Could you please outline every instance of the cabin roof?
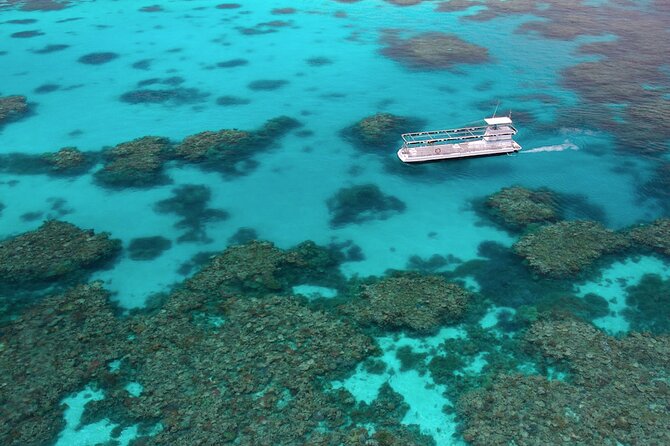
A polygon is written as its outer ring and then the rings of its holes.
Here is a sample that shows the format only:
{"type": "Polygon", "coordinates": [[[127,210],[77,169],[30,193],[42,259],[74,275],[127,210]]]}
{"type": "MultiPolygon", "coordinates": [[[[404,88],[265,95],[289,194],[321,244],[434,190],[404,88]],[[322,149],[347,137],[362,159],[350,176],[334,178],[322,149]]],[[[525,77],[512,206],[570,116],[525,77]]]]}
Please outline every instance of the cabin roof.
{"type": "Polygon", "coordinates": [[[508,117],[496,117],[492,118],[487,118],[483,120],[489,125],[510,124],[512,124],[512,120],[508,117]]]}

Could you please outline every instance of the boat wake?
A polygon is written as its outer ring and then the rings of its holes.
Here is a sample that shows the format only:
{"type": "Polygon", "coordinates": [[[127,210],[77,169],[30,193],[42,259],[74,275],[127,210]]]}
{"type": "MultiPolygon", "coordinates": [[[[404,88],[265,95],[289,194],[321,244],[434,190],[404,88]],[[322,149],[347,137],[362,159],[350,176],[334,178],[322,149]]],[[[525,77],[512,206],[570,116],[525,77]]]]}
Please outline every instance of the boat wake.
{"type": "Polygon", "coordinates": [[[566,142],[562,144],[543,146],[527,150],[522,151],[519,153],[530,153],[551,152],[559,152],[567,150],[579,150],[578,146],[570,142],[566,142]]]}

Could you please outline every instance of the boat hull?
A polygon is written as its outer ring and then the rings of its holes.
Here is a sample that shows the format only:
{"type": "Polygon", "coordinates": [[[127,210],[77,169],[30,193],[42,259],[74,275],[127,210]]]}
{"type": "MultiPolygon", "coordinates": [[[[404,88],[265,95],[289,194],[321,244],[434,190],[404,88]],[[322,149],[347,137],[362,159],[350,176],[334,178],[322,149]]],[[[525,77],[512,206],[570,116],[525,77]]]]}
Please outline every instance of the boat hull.
{"type": "Polygon", "coordinates": [[[459,144],[438,145],[430,146],[423,146],[419,148],[411,148],[401,147],[397,153],[399,159],[405,163],[423,163],[447,160],[500,155],[516,153],[522,149],[520,145],[512,140],[505,144],[500,144],[483,146],[483,145],[478,146],[459,144]]]}

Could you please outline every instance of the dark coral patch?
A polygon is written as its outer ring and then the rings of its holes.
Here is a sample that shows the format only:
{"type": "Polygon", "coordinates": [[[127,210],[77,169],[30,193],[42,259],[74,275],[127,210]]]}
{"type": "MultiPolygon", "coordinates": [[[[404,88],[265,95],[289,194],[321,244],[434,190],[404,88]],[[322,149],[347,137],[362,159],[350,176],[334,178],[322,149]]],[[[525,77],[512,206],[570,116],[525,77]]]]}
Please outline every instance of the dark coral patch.
{"type": "Polygon", "coordinates": [[[287,7],[283,8],[276,8],[271,11],[271,14],[276,15],[287,15],[296,13],[297,11],[295,8],[287,7]]]}
{"type": "Polygon", "coordinates": [[[133,63],[131,66],[132,68],[142,70],[149,70],[152,62],[152,59],[143,59],[133,63]]]}
{"type": "Polygon", "coordinates": [[[172,190],[173,197],[156,202],[154,210],[159,213],[166,213],[175,214],[181,217],[174,227],[180,229],[184,229],[185,233],[180,236],[177,240],[179,242],[199,242],[208,243],[212,241],[207,235],[206,230],[206,224],[210,222],[225,220],[229,218],[228,212],[224,210],[208,208],[207,206],[211,198],[211,192],[209,188],[203,185],[183,185],[172,190]]]}
{"type": "Polygon", "coordinates": [[[163,12],[165,11],[162,6],[158,5],[152,5],[150,6],[146,6],[139,9],[140,12],[163,12]]]}
{"type": "Polygon", "coordinates": [[[47,45],[42,48],[35,50],[33,50],[33,53],[38,54],[47,54],[60,51],[67,49],[71,45],[61,44],[51,44],[47,45]]]}
{"type": "Polygon", "coordinates": [[[97,52],[95,53],[90,53],[80,57],[78,60],[79,63],[90,65],[99,65],[107,63],[119,57],[118,53],[108,52],[97,52]]]}
{"type": "Polygon", "coordinates": [[[348,224],[360,224],[367,221],[374,220],[384,220],[404,211],[406,206],[402,201],[393,196],[385,194],[375,184],[365,184],[340,189],[336,194],[327,200],[327,205],[331,215],[330,223],[331,227],[337,228],[348,224]]]}
{"type": "Polygon", "coordinates": [[[220,68],[230,68],[247,65],[248,61],[245,59],[238,58],[234,59],[232,59],[225,61],[219,62],[215,65],[220,68]]]}
{"type": "Polygon", "coordinates": [[[426,32],[407,39],[400,38],[394,33],[387,33],[383,40],[387,46],[381,51],[383,55],[395,60],[412,69],[429,70],[451,69],[460,64],[481,64],[490,61],[487,48],[464,41],[455,35],[436,32],[426,32]]]}
{"type": "Polygon", "coordinates": [[[163,252],[171,248],[172,242],[167,238],[160,236],[155,236],[151,237],[147,237],[135,238],[130,241],[128,249],[129,255],[132,260],[142,261],[146,261],[155,259],[162,255],[163,252]]]}
{"type": "Polygon", "coordinates": [[[241,7],[241,5],[236,3],[223,3],[215,6],[218,9],[222,9],[226,10],[231,9],[237,9],[241,7]]]}
{"type": "Polygon", "coordinates": [[[39,36],[44,35],[44,33],[40,31],[36,30],[32,30],[28,31],[24,31],[16,32],[12,34],[11,35],[12,38],[30,38],[39,36]]]}
{"type": "Polygon", "coordinates": [[[333,63],[331,59],[324,57],[313,57],[306,60],[307,64],[311,66],[318,67],[332,64],[333,63]]]}
{"type": "Polygon", "coordinates": [[[50,93],[56,91],[61,88],[61,86],[57,84],[44,84],[34,89],[34,93],[43,94],[50,93]]]}
{"type": "Polygon", "coordinates": [[[219,97],[216,101],[217,105],[224,106],[230,106],[245,105],[251,102],[249,99],[233,96],[227,95],[219,97]]]}
{"type": "Polygon", "coordinates": [[[167,103],[173,105],[187,105],[202,102],[210,95],[195,88],[179,88],[163,89],[140,89],[129,91],[120,96],[120,101],[132,104],[152,104],[167,103]]]}
{"type": "Polygon", "coordinates": [[[36,23],[38,21],[35,19],[12,19],[2,23],[13,24],[17,24],[19,25],[36,23]]]}
{"type": "Polygon", "coordinates": [[[248,88],[255,91],[269,91],[276,90],[288,84],[288,80],[257,80],[252,82],[248,84],[248,88]]]}

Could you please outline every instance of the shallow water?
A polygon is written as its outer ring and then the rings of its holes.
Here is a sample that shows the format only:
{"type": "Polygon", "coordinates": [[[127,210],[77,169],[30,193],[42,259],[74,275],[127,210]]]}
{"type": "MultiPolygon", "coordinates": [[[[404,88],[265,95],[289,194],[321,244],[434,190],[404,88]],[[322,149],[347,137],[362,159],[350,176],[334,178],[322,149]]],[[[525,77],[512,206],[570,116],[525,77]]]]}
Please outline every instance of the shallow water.
{"type": "MultiPolygon", "coordinates": [[[[599,14],[613,14],[612,29],[583,28],[570,38],[520,29],[543,14],[543,9],[507,13],[487,20],[471,18],[492,7],[481,4],[451,12],[438,11],[440,3],[424,1],[407,7],[384,1],[252,2],[220,8],[212,1],[158,1],[147,5],[131,1],[71,1],[63,9],[30,11],[26,5],[60,5],[57,1],[0,4],[0,96],[26,95],[31,113],[0,128],[0,241],[39,228],[43,220],[56,218],[121,240],[123,249],[117,257],[80,280],[101,280],[121,321],[154,304],[202,267],[182,268],[197,254],[213,255],[237,243],[230,239],[242,228],[253,228],[256,237],[286,250],[308,239],[324,246],[358,246],[362,255],[342,261],[337,267],[345,276],[337,283],[313,283],[306,276],[282,292],[309,295],[301,304],[352,324],[371,337],[388,369],[381,374],[368,373],[361,364],[338,366],[336,376],[316,376],[320,391],[344,388],[355,401],[371,404],[384,381],[409,405],[402,416],[390,415],[398,426],[414,426],[438,445],[487,444],[487,440],[461,437],[467,419],[442,406],[456,407],[458,392],[446,390],[451,383],[437,383],[426,368],[447,337],[468,336],[463,327],[480,325],[489,337],[478,347],[484,356],[502,351],[515,359],[508,369],[550,376],[537,358],[528,358],[496,340],[522,338],[527,327],[506,328],[498,306],[511,315],[518,307],[480,289],[475,275],[448,275],[472,291],[477,309],[463,320],[442,324],[438,334],[426,335],[356,323],[339,313],[337,307],[346,303],[357,280],[407,268],[411,257],[452,256],[457,261],[439,266],[433,273],[449,273],[462,263],[477,259],[491,263],[489,271],[516,269],[482,253],[482,242],[495,242],[508,249],[522,236],[488,220],[477,210],[479,201],[505,187],[548,188],[565,198],[559,203],[567,220],[595,219],[613,231],[668,215],[667,194],[654,170],[667,161],[667,141],[649,140],[653,152],[631,147],[603,116],[590,111],[595,102],[565,82],[566,69],[583,62],[603,60],[607,56],[583,48],[630,37],[615,1],[599,14]],[[165,136],[175,143],[204,130],[260,128],[267,120],[284,115],[297,119],[302,126],[278,137],[252,157],[258,165],[241,175],[230,175],[175,161],[164,164],[169,183],[143,187],[105,188],[93,177],[102,160],[84,174],[64,177],[24,171],[7,154],[37,155],[69,146],[91,153],[147,135],[165,136]],[[498,115],[511,113],[523,151],[512,157],[483,158],[405,167],[396,159],[397,141],[381,150],[361,151],[342,132],[362,119],[380,112],[413,118],[426,129],[460,126],[491,115],[499,104],[498,115]],[[389,41],[430,32],[447,33],[488,50],[488,60],[425,69],[388,56],[389,41]],[[341,188],[370,183],[404,203],[404,211],[338,226],[331,225],[328,202],[341,188]],[[227,219],[192,214],[204,230],[199,240],[180,242],[179,215],[156,212],[155,203],[170,198],[181,185],[204,185],[212,194],[205,207],[227,211],[227,219]],[[151,260],[133,260],[128,248],[132,239],[156,236],[168,238],[170,247],[151,260]],[[138,89],[169,91],[170,97],[143,104],[122,99],[138,89]],[[394,352],[405,344],[425,356],[412,368],[403,371],[394,352]],[[97,63],[82,63],[82,56],[94,53],[114,53],[95,58],[97,63]],[[223,95],[238,98],[227,106],[216,104],[223,95]],[[40,31],[33,38],[14,34],[24,31],[40,31]],[[67,45],[56,51],[45,51],[51,45],[67,45]]],[[[561,289],[580,298],[592,292],[609,301],[608,315],[577,315],[607,333],[623,335],[627,332],[625,288],[637,285],[644,274],[657,274],[667,281],[668,257],[632,248],[600,262],[588,274],[562,280],[561,289]]],[[[133,436],[154,438],[170,422],[169,410],[157,403],[157,414],[151,419],[98,412],[87,427],[78,425],[74,408],[64,414],[67,423],[45,443],[92,445],[114,438],[121,444],[132,444],[133,436]],[[137,431],[138,418],[147,425],[137,431]]],[[[45,295],[3,288],[3,351],[15,331],[5,328],[45,295]]],[[[95,374],[79,388],[58,389],[66,406],[79,407],[110,392],[95,374]]],[[[654,72],[654,91],[670,91],[670,81],[650,54],[639,54],[633,44],[620,49],[654,72]]],[[[478,377],[486,360],[473,352],[455,375],[478,377]]],[[[314,441],[314,434],[345,429],[322,422],[286,444],[314,441]]],[[[629,9],[651,20],[669,15],[661,2],[629,9]]],[[[382,427],[380,415],[365,422],[348,418],[346,429],[363,426],[372,434],[382,427]]],[[[592,11],[575,0],[576,27],[585,26],[592,11]]],[[[642,128],[641,118],[613,116],[611,120],[642,128]]],[[[628,96],[597,105],[612,111],[629,100],[628,96]]],[[[668,98],[659,93],[653,106],[668,110],[668,98]]],[[[500,283],[523,284],[521,279],[500,277],[500,283]]],[[[202,436],[203,426],[195,422],[187,427],[202,436]]],[[[248,438],[239,430],[237,442],[254,441],[248,438]]]]}

